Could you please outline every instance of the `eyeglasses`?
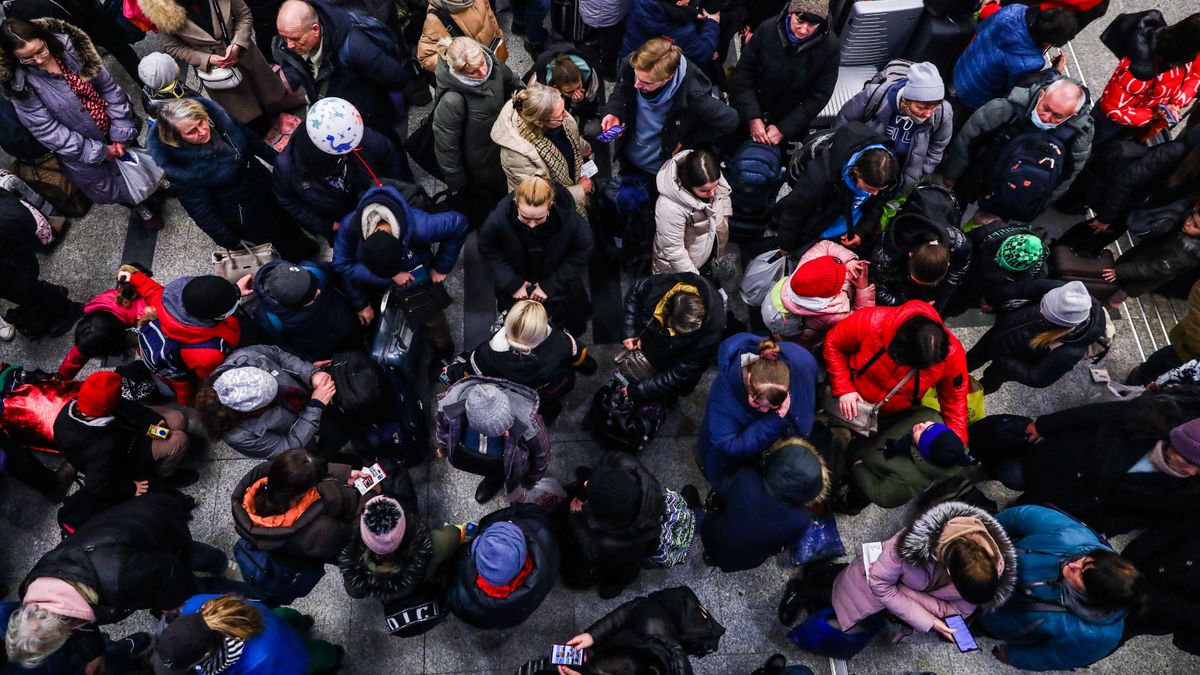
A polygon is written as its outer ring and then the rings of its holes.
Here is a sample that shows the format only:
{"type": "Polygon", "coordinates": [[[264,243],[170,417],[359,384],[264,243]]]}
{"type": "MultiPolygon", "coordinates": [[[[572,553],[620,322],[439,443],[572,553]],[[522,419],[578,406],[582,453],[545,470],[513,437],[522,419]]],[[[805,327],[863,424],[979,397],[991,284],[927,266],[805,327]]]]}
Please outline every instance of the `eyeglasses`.
{"type": "Polygon", "coordinates": [[[21,64],[26,65],[33,65],[45,60],[50,57],[50,52],[47,47],[43,49],[31,57],[18,59],[21,64]]]}

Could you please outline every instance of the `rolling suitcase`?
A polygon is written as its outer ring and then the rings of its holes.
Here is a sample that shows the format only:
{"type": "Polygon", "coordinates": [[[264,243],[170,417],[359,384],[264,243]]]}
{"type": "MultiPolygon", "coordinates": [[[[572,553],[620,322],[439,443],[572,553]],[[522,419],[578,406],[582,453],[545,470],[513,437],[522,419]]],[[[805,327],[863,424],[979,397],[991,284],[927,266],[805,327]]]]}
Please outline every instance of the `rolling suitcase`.
{"type": "Polygon", "coordinates": [[[927,12],[918,22],[910,42],[904,52],[904,58],[915,62],[926,61],[933,63],[946,81],[950,81],[955,63],[966,49],[976,32],[976,27],[969,15],[958,17],[933,15],[927,12]]]}
{"type": "Polygon", "coordinates": [[[1059,245],[1052,248],[1050,258],[1051,278],[1069,281],[1082,281],[1091,295],[1102,303],[1106,301],[1120,289],[1116,283],[1106,282],[1100,273],[1105,269],[1115,268],[1115,259],[1112,251],[1105,249],[1096,255],[1077,251],[1068,246],[1059,245]]]}
{"type": "Polygon", "coordinates": [[[553,32],[564,40],[574,43],[582,42],[590,33],[592,29],[583,22],[579,9],[579,0],[552,0],[550,8],[551,25],[553,32]]]}
{"type": "Polygon", "coordinates": [[[380,308],[378,324],[370,346],[370,355],[373,360],[386,368],[394,369],[402,373],[411,380],[415,377],[415,371],[420,361],[418,357],[422,347],[423,331],[405,313],[396,298],[397,288],[391,287],[385,294],[380,308]]]}

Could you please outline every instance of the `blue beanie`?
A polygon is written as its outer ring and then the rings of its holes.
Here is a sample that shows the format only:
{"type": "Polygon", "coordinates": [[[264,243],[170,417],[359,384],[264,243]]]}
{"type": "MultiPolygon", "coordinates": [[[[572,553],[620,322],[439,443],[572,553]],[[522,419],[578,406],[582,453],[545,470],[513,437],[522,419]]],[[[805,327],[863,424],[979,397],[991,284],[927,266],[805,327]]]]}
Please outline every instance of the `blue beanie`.
{"type": "Polygon", "coordinates": [[[943,468],[966,465],[972,461],[961,439],[947,425],[940,423],[933,423],[921,433],[917,446],[918,452],[925,461],[943,468]]]}
{"type": "Polygon", "coordinates": [[[509,522],[498,522],[487,527],[473,543],[472,548],[478,573],[487,582],[494,585],[504,585],[510,583],[520,572],[527,558],[527,548],[524,532],[517,526],[509,522]]]}

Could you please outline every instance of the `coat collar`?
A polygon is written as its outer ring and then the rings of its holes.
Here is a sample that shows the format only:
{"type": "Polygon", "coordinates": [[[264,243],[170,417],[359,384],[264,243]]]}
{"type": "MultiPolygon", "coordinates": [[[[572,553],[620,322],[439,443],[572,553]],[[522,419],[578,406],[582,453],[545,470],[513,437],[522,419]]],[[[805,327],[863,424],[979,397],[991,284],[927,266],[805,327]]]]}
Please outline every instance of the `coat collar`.
{"type": "MultiPolygon", "coordinates": [[[[47,18],[34,19],[31,23],[46,29],[57,37],[63,45],[68,59],[73,58],[78,61],[78,74],[85,80],[91,80],[102,72],[103,67],[101,58],[90,38],[80,29],[59,19],[47,18]]],[[[9,60],[6,54],[0,49],[0,81],[17,91],[24,91],[24,75],[28,68],[9,60]]]]}

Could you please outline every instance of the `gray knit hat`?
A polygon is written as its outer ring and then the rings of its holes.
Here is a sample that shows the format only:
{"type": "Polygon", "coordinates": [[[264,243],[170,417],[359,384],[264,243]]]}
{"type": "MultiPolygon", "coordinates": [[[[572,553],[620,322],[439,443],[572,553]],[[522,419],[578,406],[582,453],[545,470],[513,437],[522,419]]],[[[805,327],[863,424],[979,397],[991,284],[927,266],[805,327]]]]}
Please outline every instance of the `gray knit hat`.
{"type": "Polygon", "coordinates": [[[213,386],[219,401],[227,407],[239,412],[251,412],[269,405],[275,398],[278,392],[278,383],[271,373],[256,367],[244,366],[225,371],[214,381],[213,386]]]}
{"type": "Polygon", "coordinates": [[[514,419],[509,399],[499,387],[491,384],[479,384],[472,387],[466,396],[465,407],[467,421],[471,428],[490,437],[500,436],[512,427],[514,419]]]}
{"type": "Polygon", "coordinates": [[[1084,322],[1090,317],[1092,306],[1092,299],[1082,281],[1073,281],[1052,290],[1044,295],[1040,303],[1040,312],[1047,321],[1061,327],[1074,327],[1084,322]]]}
{"type": "Polygon", "coordinates": [[[317,288],[316,277],[307,270],[295,265],[284,264],[277,266],[270,270],[267,288],[272,298],[280,304],[288,307],[301,306],[311,301],[315,295],[317,288]]]}
{"type": "Polygon", "coordinates": [[[909,67],[906,83],[899,93],[899,97],[912,101],[921,102],[939,102],[945,98],[945,89],[943,80],[936,66],[928,62],[916,62],[909,67]]]}
{"type": "Polygon", "coordinates": [[[828,0],[791,0],[788,6],[788,14],[809,14],[828,18],[829,14],[829,4],[828,0]]]}
{"type": "Polygon", "coordinates": [[[142,58],[138,66],[138,76],[147,87],[155,91],[162,90],[179,80],[180,68],[174,58],[163,52],[153,52],[142,58]]]}

